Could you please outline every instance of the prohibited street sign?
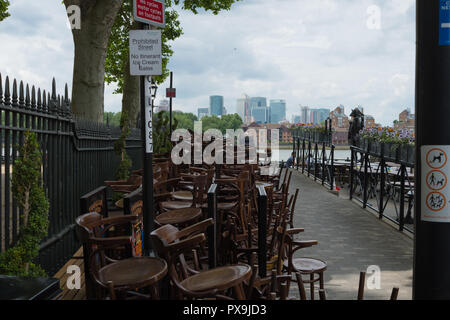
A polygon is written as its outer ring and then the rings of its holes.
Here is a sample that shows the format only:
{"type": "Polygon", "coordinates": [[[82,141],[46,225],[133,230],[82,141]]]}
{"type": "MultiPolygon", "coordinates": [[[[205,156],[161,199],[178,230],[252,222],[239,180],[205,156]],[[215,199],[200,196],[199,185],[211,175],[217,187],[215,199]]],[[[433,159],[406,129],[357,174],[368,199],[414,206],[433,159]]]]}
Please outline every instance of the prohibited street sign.
{"type": "Polygon", "coordinates": [[[160,28],[165,28],[165,6],[164,1],[154,0],[133,0],[134,4],[134,20],[140,22],[145,23],[160,28]]]}
{"type": "Polygon", "coordinates": [[[450,198],[450,189],[448,185],[448,178],[450,174],[450,165],[448,161],[448,156],[450,153],[450,146],[422,146],[421,151],[421,161],[422,181],[427,182],[422,185],[421,196],[421,206],[422,210],[421,219],[424,221],[433,222],[450,223],[450,206],[449,202],[450,198]]]}

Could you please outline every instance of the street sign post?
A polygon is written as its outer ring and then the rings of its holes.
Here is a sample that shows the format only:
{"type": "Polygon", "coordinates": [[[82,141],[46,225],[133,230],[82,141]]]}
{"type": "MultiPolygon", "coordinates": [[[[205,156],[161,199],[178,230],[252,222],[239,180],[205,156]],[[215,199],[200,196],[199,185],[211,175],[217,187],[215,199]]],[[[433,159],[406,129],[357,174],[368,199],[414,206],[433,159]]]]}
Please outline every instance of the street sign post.
{"type": "Polygon", "coordinates": [[[162,75],[162,55],[161,34],[161,30],[131,30],[129,35],[130,55],[130,74],[136,76],[143,76],[162,75]]]}
{"type": "Polygon", "coordinates": [[[450,115],[450,91],[448,87],[450,79],[450,2],[445,0],[434,1],[424,0],[417,0],[417,13],[416,96],[416,110],[415,114],[416,124],[415,199],[415,238],[413,280],[413,298],[417,300],[450,300],[450,193],[447,180],[450,174],[450,129],[448,122],[450,115]]]}
{"type": "Polygon", "coordinates": [[[170,72],[170,88],[167,88],[166,91],[166,97],[169,98],[170,102],[169,107],[169,126],[170,134],[172,134],[172,99],[176,97],[176,90],[177,89],[173,88],[173,72],[170,72]]]}
{"type": "Polygon", "coordinates": [[[131,30],[129,35],[130,45],[130,74],[136,76],[140,76],[141,129],[141,133],[144,145],[143,160],[143,178],[142,189],[143,211],[143,243],[144,245],[143,252],[145,256],[149,256],[151,252],[150,234],[154,227],[153,214],[153,170],[152,166],[153,158],[153,143],[152,120],[153,112],[152,81],[151,76],[162,75],[162,59],[161,30],[154,30],[155,28],[165,28],[165,7],[163,1],[149,0],[133,0],[134,20],[141,23],[140,30],[131,30]]]}
{"type": "Polygon", "coordinates": [[[176,89],[174,88],[167,88],[166,91],[166,97],[169,98],[175,98],[176,96],[176,89]]]}
{"type": "Polygon", "coordinates": [[[134,16],[135,21],[136,21],[156,27],[161,28],[165,28],[165,6],[164,1],[152,0],[133,0],[134,16]]]}

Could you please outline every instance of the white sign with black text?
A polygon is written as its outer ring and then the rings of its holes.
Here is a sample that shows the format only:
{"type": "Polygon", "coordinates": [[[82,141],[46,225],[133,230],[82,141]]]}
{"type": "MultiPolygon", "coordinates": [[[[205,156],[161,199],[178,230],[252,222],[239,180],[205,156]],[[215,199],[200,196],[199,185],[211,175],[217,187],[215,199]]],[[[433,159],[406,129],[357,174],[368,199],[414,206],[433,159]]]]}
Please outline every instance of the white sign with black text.
{"type": "Polygon", "coordinates": [[[136,76],[143,76],[162,75],[162,60],[161,37],[161,30],[131,30],[129,35],[130,43],[130,74],[136,76]]]}
{"type": "Polygon", "coordinates": [[[146,89],[145,96],[145,119],[146,127],[145,125],[146,135],[146,139],[145,143],[146,147],[146,153],[153,153],[153,144],[152,119],[153,115],[152,108],[151,83],[149,77],[145,77],[145,91],[146,89]]]}

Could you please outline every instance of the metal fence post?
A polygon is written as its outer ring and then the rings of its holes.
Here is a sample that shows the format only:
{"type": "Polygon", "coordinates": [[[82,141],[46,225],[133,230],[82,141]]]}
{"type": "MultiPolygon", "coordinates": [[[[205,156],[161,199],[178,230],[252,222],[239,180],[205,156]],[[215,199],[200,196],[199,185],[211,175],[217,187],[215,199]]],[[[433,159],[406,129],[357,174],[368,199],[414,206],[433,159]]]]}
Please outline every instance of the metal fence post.
{"type": "Polygon", "coordinates": [[[266,245],[267,247],[267,207],[268,201],[266,192],[264,186],[258,186],[258,256],[259,274],[262,279],[267,276],[266,272],[267,258],[266,245]]]}
{"type": "Polygon", "coordinates": [[[326,159],[326,149],[325,142],[323,142],[322,153],[322,185],[326,184],[325,183],[326,163],[325,164],[326,159]]]}
{"type": "Polygon", "coordinates": [[[315,146],[314,150],[315,148],[314,165],[314,181],[317,181],[318,158],[318,144],[319,143],[315,142],[315,146]]]}
{"type": "MultiPolygon", "coordinates": [[[[368,169],[369,155],[368,151],[364,151],[364,177],[363,196],[363,207],[364,209],[367,207],[368,195],[368,179],[369,181],[368,174],[368,169]]],[[[370,145],[368,149],[369,151],[370,149],[370,145]]]]}
{"type": "Polygon", "coordinates": [[[355,158],[354,160],[355,150],[353,146],[350,148],[351,152],[351,158],[350,173],[349,171],[350,177],[349,186],[350,190],[350,194],[349,197],[351,201],[353,197],[353,189],[354,173],[353,175],[354,170],[354,166],[355,158]]]}
{"type": "Polygon", "coordinates": [[[334,159],[334,155],[335,147],[333,144],[331,147],[331,174],[330,189],[333,190],[334,188],[335,174],[334,159]]]}
{"type": "Polygon", "coordinates": [[[305,150],[306,146],[305,139],[303,139],[302,146],[302,174],[304,174],[305,166],[305,150]]]}
{"type": "Polygon", "coordinates": [[[208,192],[208,218],[213,218],[214,224],[208,228],[207,232],[208,238],[208,254],[209,268],[211,269],[217,267],[217,184],[212,184],[208,192]]]}
{"type": "Polygon", "coordinates": [[[293,148],[292,152],[295,153],[296,151],[296,141],[297,140],[293,139],[293,148]]]}
{"type": "Polygon", "coordinates": [[[384,144],[382,144],[381,147],[381,157],[380,168],[381,172],[380,179],[380,189],[379,208],[379,217],[380,221],[383,217],[384,207],[384,202],[385,182],[385,178],[386,178],[385,174],[386,168],[384,156],[384,144]]]}
{"type": "Polygon", "coordinates": [[[399,230],[402,231],[403,231],[404,227],[404,210],[405,190],[405,181],[406,177],[405,176],[406,172],[406,168],[404,164],[401,164],[400,171],[401,169],[401,177],[400,196],[400,209],[399,226],[399,230]]]}
{"type": "Polygon", "coordinates": [[[307,165],[308,177],[310,177],[310,173],[311,161],[310,162],[311,156],[311,140],[309,140],[308,143],[308,152],[307,165]]]}

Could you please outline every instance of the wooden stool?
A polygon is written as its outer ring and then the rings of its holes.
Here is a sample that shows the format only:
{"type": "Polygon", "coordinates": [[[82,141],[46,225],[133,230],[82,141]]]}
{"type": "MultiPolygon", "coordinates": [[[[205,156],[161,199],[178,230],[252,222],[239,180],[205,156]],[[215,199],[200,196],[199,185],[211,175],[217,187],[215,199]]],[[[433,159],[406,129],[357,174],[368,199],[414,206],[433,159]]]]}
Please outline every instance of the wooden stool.
{"type": "Polygon", "coordinates": [[[301,276],[302,275],[309,275],[311,279],[307,280],[303,280],[303,283],[307,284],[308,283],[310,284],[311,296],[311,300],[314,300],[314,283],[319,282],[319,289],[324,291],[324,278],[323,274],[327,268],[327,264],[323,261],[318,259],[306,258],[297,258],[292,260],[292,266],[295,272],[299,272],[301,276]],[[319,275],[316,277],[315,275],[319,275]]]}

